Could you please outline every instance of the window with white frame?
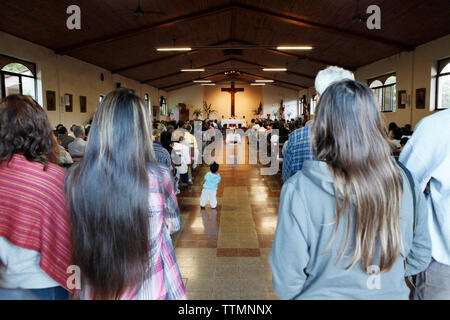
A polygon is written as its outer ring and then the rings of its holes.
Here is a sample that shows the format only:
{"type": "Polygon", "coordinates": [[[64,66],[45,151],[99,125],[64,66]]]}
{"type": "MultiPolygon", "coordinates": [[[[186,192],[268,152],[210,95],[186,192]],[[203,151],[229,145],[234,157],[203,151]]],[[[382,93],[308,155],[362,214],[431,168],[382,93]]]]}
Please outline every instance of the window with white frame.
{"type": "Polygon", "coordinates": [[[369,80],[369,85],[373,92],[379,106],[379,110],[382,112],[394,112],[396,109],[396,74],[392,73],[369,80]]]}
{"type": "Polygon", "coordinates": [[[0,56],[0,97],[3,98],[9,95],[18,94],[28,95],[37,100],[37,95],[36,66],[32,63],[24,61],[1,55],[0,56]]]}
{"type": "Polygon", "coordinates": [[[315,114],[317,103],[317,94],[314,94],[311,99],[310,112],[311,114],[315,114]]]}
{"type": "Polygon", "coordinates": [[[437,71],[438,71],[436,78],[436,109],[441,110],[450,108],[450,58],[449,58],[438,61],[438,67],[437,71]]]}
{"type": "Polygon", "coordinates": [[[161,115],[167,115],[167,107],[166,98],[163,96],[161,96],[160,99],[160,109],[161,115]]]}

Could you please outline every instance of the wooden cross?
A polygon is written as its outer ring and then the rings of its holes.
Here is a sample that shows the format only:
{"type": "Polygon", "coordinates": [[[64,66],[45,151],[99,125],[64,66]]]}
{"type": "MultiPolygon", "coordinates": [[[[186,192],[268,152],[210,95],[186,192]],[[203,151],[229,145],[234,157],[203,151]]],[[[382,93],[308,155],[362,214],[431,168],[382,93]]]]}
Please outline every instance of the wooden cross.
{"type": "Polygon", "coordinates": [[[225,92],[229,92],[231,95],[231,116],[234,116],[235,114],[235,93],[238,92],[243,92],[244,90],[244,88],[235,88],[235,83],[233,82],[231,82],[231,87],[229,88],[222,88],[221,91],[225,92]]]}

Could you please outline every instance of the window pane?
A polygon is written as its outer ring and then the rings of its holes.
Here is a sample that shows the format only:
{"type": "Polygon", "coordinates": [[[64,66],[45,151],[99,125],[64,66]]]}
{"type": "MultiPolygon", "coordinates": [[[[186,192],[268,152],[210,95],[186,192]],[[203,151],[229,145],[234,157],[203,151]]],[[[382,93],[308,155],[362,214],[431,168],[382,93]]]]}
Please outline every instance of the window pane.
{"type": "Polygon", "coordinates": [[[450,75],[446,75],[448,76],[443,76],[438,78],[438,103],[437,108],[442,109],[446,108],[450,108],[450,75]]]}
{"type": "Polygon", "coordinates": [[[382,111],[392,111],[392,98],[393,86],[391,87],[386,87],[384,91],[384,102],[382,111]]]}
{"type": "Polygon", "coordinates": [[[440,73],[446,73],[450,72],[450,63],[447,63],[440,73]]]}
{"type": "Polygon", "coordinates": [[[382,86],[383,84],[382,82],[378,80],[375,80],[371,82],[370,87],[371,88],[382,86]]]}
{"type": "Polygon", "coordinates": [[[36,99],[35,90],[35,80],[34,78],[22,77],[22,82],[23,94],[26,95],[33,97],[33,99],[36,99]]]}
{"type": "Polygon", "coordinates": [[[33,76],[32,72],[25,66],[21,64],[17,63],[10,63],[2,68],[2,71],[5,71],[19,74],[33,76]]]}
{"type": "Polygon", "coordinates": [[[396,77],[394,76],[389,77],[387,80],[386,78],[385,85],[393,84],[396,83],[396,77]]]}
{"type": "Polygon", "coordinates": [[[20,94],[20,81],[18,76],[5,75],[5,82],[6,96],[14,94],[20,94]]]}

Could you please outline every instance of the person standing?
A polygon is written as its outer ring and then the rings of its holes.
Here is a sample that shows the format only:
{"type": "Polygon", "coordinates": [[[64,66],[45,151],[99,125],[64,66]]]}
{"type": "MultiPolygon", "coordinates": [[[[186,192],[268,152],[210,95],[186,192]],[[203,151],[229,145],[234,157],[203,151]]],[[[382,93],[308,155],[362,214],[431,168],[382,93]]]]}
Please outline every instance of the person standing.
{"type": "MultiPolygon", "coordinates": [[[[283,181],[285,182],[293,175],[302,168],[304,161],[313,159],[312,150],[310,142],[310,133],[311,125],[306,126],[298,129],[291,133],[288,140],[288,144],[285,150],[283,162],[282,173],[283,181]]],[[[353,80],[355,79],[353,73],[344,69],[334,66],[330,66],[325,69],[320,71],[315,78],[315,88],[317,96],[317,102],[320,102],[320,97],[329,85],[335,82],[346,79],[353,80]]]]}
{"type": "Polygon", "coordinates": [[[67,269],[71,264],[71,232],[69,214],[63,191],[65,172],[58,164],[58,147],[44,109],[31,97],[19,95],[10,95],[0,102],[0,260],[5,266],[0,283],[0,288],[13,289],[28,289],[31,294],[42,300],[68,300],[69,294],[67,269]]]}
{"type": "Polygon", "coordinates": [[[172,177],[168,168],[158,165],[153,155],[151,133],[151,121],[144,103],[131,89],[117,89],[106,96],[99,105],[95,113],[84,158],[79,162],[72,166],[66,178],[65,191],[68,201],[72,226],[72,262],[81,269],[81,289],[76,290],[75,299],[116,299],[145,300],[186,299],[185,290],[175,256],[170,234],[180,230],[180,220],[178,204],[174,193],[172,177]]]}
{"type": "Polygon", "coordinates": [[[311,132],[312,143],[317,146],[314,150],[315,160],[305,161],[303,168],[285,182],[282,188],[276,232],[270,256],[274,289],[281,299],[408,299],[410,291],[403,277],[421,273],[429,265],[431,257],[431,247],[425,198],[417,183],[406,169],[398,165],[392,157],[391,148],[372,90],[364,84],[349,80],[330,85],[323,94],[311,132]]]}
{"type": "Polygon", "coordinates": [[[210,166],[210,171],[205,176],[204,180],[205,182],[203,186],[200,202],[200,206],[203,210],[208,200],[209,200],[211,208],[215,209],[217,205],[217,200],[216,195],[219,182],[220,184],[221,178],[219,174],[218,175],[219,165],[214,161],[210,166]]]}
{"type": "Polygon", "coordinates": [[[399,161],[405,165],[418,180],[419,188],[422,193],[426,189],[429,184],[429,193],[426,197],[429,211],[429,224],[432,246],[432,260],[427,269],[418,275],[416,279],[414,294],[414,299],[437,299],[450,300],[450,109],[436,113],[423,119],[417,126],[413,134],[404,147],[399,157],[399,161]]]}

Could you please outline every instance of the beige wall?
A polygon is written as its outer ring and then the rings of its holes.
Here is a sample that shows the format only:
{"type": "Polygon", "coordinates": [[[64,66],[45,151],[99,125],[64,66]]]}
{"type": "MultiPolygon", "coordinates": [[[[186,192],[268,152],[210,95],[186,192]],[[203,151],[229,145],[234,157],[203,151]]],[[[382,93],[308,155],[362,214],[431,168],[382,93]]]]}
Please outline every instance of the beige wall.
{"type": "Polygon", "coordinates": [[[192,113],[194,109],[198,108],[202,108],[203,104],[203,86],[197,85],[191,86],[168,92],[167,104],[168,102],[168,107],[172,109],[174,113],[174,117],[178,122],[179,116],[178,103],[184,103],[189,109],[189,118],[192,119],[192,113]]]}
{"type": "MultiPolygon", "coordinates": [[[[235,93],[235,114],[237,118],[241,118],[244,116],[248,121],[254,117],[253,110],[258,108],[261,101],[263,104],[263,90],[262,86],[252,86],[245,84],[236,84],[236,88],[244,88],[244,92],[235,93]]],[[[213,105],[213,109],[217,110],[217,114],[215,114],[210,118],[214,119],[218,119],[223,116],[228,119],[231,115],[231,95],[227,92],[222,92],[220,88],[229,88],[230,84],[223,84],[215,86],[204,86],[204,100],[213,105]]]]}
{"type": "Polygon", "coordinates": [[[167,97],[167,93],[152,87],[110,72],[104,69],[68,56],[57,55],[51,50],[5,33],[0,31],[0,53],[9,56],[36,63],[38,83],[37,100],[46,110],[46,97],[45,92],[48,90],[56,92],[57,100],[57,111],[46,111],[52,126],[62,123],[69,128],[71,124],[86,124],[92,117],[98,104],[100,95],[104,95],[114,89],[116,82],[120,82],[122,87],[127,87],[132,89],[143,98],[146,93],[150,95],[152,105],[159,105],[159,99],[160,95],[167,97]],[[66,113],[63,104],[63,96],[67,93],[73,95],[73,112],[66,113]],[[87,96],[87,113],[80,113],[79,96],[87,96]],[[104,81],[99,80],[102,72],[104,76],[104,81]]]}
{"type": "MultiPolygon", "coordinates": [[[[292,113],[291,118],[296,115],[298,95],[297,91],[279,87],[273,85],[259,86],[253,86],[245,84],[235,84],[239,88],[244,88],[244,92],[235,93],[235,113],[238,118],[244,117],[248,120],[255,117],[253,110],[257,109],[261,102],[263,105],[263,114],[271,113],[273,119],[273,111],[279,107],[282,98],[287,110],[292,113]]],[[[201,108],[203,111],[203,101],[207,101],[208,104],[211,103],[213,108],[218,113],[212,115],[210,119],[219,119],[223,116],[228,119],[231,114],[231,98],[229,93],[221,91],[221,88],[226,88],[230,86],[228,83],[214,86],[206,86],[194,85],[184,88],[172,91],[168,93],[168,99],[169,107],[174,108],[175,112],[175,117],[178,121],[178,112],[177,107],[178,103],[184,103],[189,107],[191,120],[193,116],[192,113],[195,108],[201,108]]]]}
{"type": "MultiPolygon", "coordinates": [[[[281,99],[282,100],[285,107],[285,118],[287,118],[287,114],[290,113],[290,119],[298,116],[298,99],[299,101],[298,91],[292,90],[285,88],[272,85],[265,85],[264,88],[264,101],[263,108],[265,117],[269,113],[271,114],[271,118],[274,119],[273,111],[279,111],[281,99]]],[[[277,118],[280,119],[279,115],[277,118]]]]}
{"type": "Polygon", "coordinates": [[[424,117],[429,115],[434,112],[435,107],[434,82],[433,73],[436,66],[436,61],[450,56],[450,35],[446,36],[419,46],[414,51],[404,52],[359,68],[355,73],[356,80],[366,83],[368,79],[391,72],[396,72],[397,78],[397,90],[406,90],[409,100],[405,109],[397,109],[396,112],[383,113],[387,124],[391,122],[395,122],[401,126],[410,123],[413,127],[424,117]],[[416,109],[415,104],[415,91],[419,88],[426,88],[426,102],[425,109],[416,109]]]}

